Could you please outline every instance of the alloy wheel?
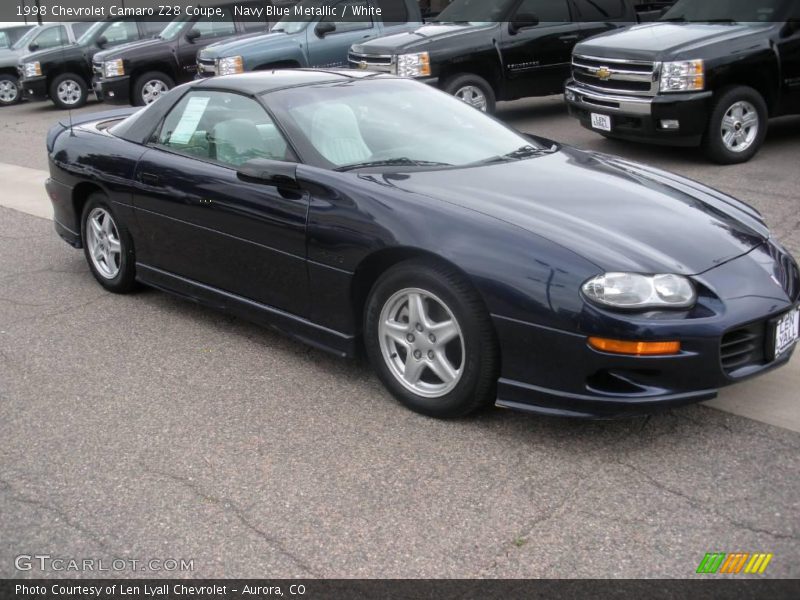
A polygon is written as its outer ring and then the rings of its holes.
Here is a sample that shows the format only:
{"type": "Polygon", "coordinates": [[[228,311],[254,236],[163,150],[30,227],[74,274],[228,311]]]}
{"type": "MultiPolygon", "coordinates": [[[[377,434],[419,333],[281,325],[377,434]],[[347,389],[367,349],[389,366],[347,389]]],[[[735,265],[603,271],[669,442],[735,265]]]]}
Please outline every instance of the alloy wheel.
{"type": "Polygon", "coordinates": [[[142,100],[145,105],[152,103],[169,90],[169,88],[162,80],[154,79],[146,82],[142,88],[142,100]]]}
{"type": "Polygon", "coordinates": [[[2,80],[0,83],[0,102],[8,104],[15,102],[19,94],[19,90],[17,86],[13,81],[7,80],[2,80]]]}
{"type": "Polygon", "coordinates": [[[434,294],[420,288],[409,288],[398,291],[387,300],[382,309],[378,328],[380,348],[384,360],[390,371],[400,384],[415,394],[427,398],[440,398],[452,391],[462,378],[464,366],[464,338],[460,325],[449,307],[434,294]]]}
{"type": "Polygon", "coordinates": [[[121,267],[122,251],[119,233],[116,225],[110,213],[105,209],[98,207],[92,210],[88,216],[86,229],[87,237],[87,243],[92,263],[96,270],[103,278],[111,280],[117,276],[121,267]]]}
{"type": "Polygon", "coordinates": [[[484,112],[487,110],[487,99],[485,94],[481,89],[476,86],[470,85],[459,88],[454,94],[455,97],[472,106],[484,112]]]}
{"type": "Polygon", "coordinates": [[[82,92],[80,84],[74,80],[66,79],[59,84],[57,88],[57,95],[60,101],[67,105],[73,105],[79,103],[82,97],[82,92]]]}
{"type": "Polygon", "coordinates": [[[726,111],[721,123],[721,134],[724,145],[731,152],[740,153],[746,151],[754,142],[757,138],[760,126],[760,121],[758,113],[754,105],[746,101],[737,101],[726,111]]]}

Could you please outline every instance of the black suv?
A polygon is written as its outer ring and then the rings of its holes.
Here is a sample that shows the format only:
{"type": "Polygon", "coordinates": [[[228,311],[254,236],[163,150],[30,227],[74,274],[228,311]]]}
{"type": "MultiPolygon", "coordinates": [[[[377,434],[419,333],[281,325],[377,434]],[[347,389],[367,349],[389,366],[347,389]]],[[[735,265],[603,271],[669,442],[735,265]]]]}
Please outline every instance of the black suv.
{"type": "Polygon", "coordinates": [[[567,83],[565,94],[571,113],[586,127],[607,137],[678,146],[703,146],[709,158],[721,164],[741,163],[754,156],[765,138],[769,117],[800,113],[800,0],[732,0],[726,3],[681,0],[658,22],[600,36],[576,46],[573,58],[573,79],[567,83]]]}
{"type": "Polygon", "coordinates": [[[138,21],[126,19],[110,19],[94,23],[73,45],[34,52],[21,57],[19,65],[20,82],[24,97],[31,100],[42,100],[49,97],[56,106],[63,109],[80,107],[86,103],[92,76],[92,59],[95,53],[107,48],[155,36],[167,23],[148,21],[138,21]]]}
{"type": "Polygon", "coordinates": [[[269,30],[270,22],[266,17],[261,21],[250,19],[246,20],[234,14],[234,7],[264,7],[264,0],[253,0],[213,6],[221,8],[222,16],[181,16],[167,25],[156,38],[97,53],[93,61],[94,80],[93,84],[95,92],[99,98],[109,103],[143,105],[148,104],[176,85],[193,79],[197,71],[197,55],[200,50],[211,44],[237,37],[260,34],[269,30]]]}
{"type": "Polygon", "coordinates": [[[660,14],[656,9],[671,2],[643,2],[639,0],[455,0],[434,19],[415,31],[388,36],[354,45],[349,55],[350,68],[390,72],[401,76],[412,77],[437,86],[482,110],[492,112],[496,101],[561,93],[569,73],[572,47],[583,39],[660,14]]]}

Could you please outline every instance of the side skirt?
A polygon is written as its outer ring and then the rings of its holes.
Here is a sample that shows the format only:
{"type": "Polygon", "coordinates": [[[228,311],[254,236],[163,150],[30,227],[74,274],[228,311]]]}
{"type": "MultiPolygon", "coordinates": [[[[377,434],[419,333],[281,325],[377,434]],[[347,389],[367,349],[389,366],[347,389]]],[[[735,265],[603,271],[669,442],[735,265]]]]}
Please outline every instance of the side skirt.
{"type": "Polygon", "coordinates": [[[239,317],[260,325],[276,329],[301,342],[343,358],[353,358],[356,354],[356,337],[326,328],[293,314],[174,274],[160,269],[136,262],[137,280],[144,284],[198,303],[239,317]]]}

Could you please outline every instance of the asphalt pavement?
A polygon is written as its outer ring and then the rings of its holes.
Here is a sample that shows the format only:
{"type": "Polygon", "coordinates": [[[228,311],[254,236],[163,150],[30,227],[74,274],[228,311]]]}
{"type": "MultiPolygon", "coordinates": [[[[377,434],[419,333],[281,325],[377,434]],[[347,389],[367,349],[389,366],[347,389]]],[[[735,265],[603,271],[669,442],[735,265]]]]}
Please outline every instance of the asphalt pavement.
{"type": "MultiPolygon", "coordinates": [[[[64,558],[193,560],[193,572],[156,572],[160,576],[243,577],[692,577],[705,552],[773,552],[766,577],[800,577],[800,433],[699,404],[641,420],[590,422],[528,416],[492,409],[465,420],[441,423],[409,412],[389,397],[364,363],[337,359],[268,331],[150,289],[126,297],[107,294],[92,278],[81,254],[60,241],[47,219],[0,206],[0,530],[0,577],[74,576],[78,573],[15,569],[15,556],[41,554],[64,558]]],[[[794,254],[800,249],[798,206],[800,119],[776,121],[764,151],[749,165],[725,168],[707,165],[698,152],[645,147],[606,141],[570,121],[557,97],[502,106],[500,116],[523,129],[573,144],[626,155],[686,174],[755,204],[794,254]]],[[[0,111],[0,162],[39,170],[46,169],[43,135],[52,120],[66,117],[43,102],[0,111]]],[[[777,373],[754,383],[737,401],[755,403],[770,392],[781,396],[788,425],[799,413],[785,402],[796,394],[777,373]]],[[[36,179],[32,172],[6,167],[6,179],[36,179]]],[[[127,569],[117,575],[150,577],[154,572],[127,569]]],[[[0,194],[16,195],[9,185],[0,194]]]]}

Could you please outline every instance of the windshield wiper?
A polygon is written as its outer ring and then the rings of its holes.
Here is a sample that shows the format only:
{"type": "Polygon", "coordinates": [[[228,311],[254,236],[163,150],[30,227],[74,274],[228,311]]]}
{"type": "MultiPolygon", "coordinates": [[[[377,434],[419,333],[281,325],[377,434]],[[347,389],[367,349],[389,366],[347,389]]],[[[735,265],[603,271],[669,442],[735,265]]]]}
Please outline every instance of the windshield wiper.
{"type": "Polygon", "coordinates": [[[536,156],[540,156],[546,154],[550,154],[554,152],[556,148],[538,148],[531,146],[524,146],[516,150],[501,156],[496,156],[473,163],[467,166],[475,166],[520,160],[536,156]]]}
{"type": "Polygon", "coordinates": [[[336,168],[335,171],[343,172],[361,168],[391,166],[454,166],[448,163],[420,160],[416,160],[404,157],[395,158],[357,163],[336,168]]]}

